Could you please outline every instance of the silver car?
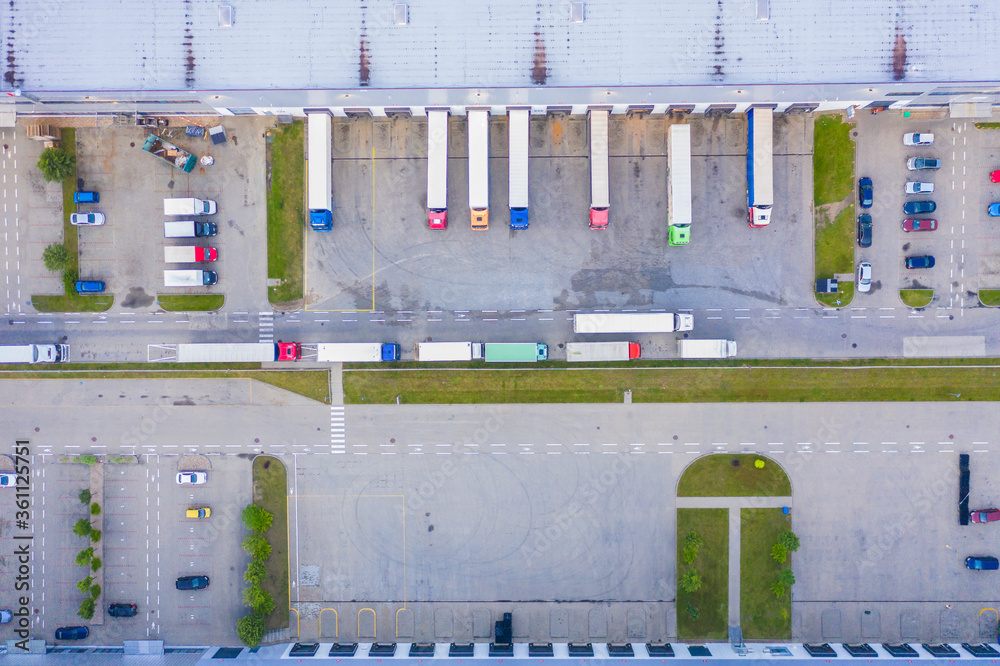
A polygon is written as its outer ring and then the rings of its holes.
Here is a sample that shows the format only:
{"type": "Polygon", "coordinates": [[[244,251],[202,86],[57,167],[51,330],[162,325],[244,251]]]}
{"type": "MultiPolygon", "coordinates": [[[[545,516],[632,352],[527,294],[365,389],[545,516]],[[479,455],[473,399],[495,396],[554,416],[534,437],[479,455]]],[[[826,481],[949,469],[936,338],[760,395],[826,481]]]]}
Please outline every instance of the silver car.
{"type": "Polygon", "coordinates": [[[905,194],[929,194],[934,192],[934,184],[927,182],[907,182],[905,185],[905,194]]]}
{"type": "Polygon", "coordinates": [[[70,221],[72,225],[79,226],[100,226],[105,224],[106,219],[104,214],[100,212],[91,212],[87,213],[72,213],[70,221]]]}
{"type": "Polygon", "coordinates": [[[872,276],[872,265],[866,261],[859,264],[858,273],[857,288],[859,292],[867,292],[871,290],[872,276]]]}
{"type": "Polygon", "coordinates": [[[176,478],[178,484],[185,485],[199,485],[207,483],[207,473],[202,471],[184,471],[178,473],[176,478]]]}

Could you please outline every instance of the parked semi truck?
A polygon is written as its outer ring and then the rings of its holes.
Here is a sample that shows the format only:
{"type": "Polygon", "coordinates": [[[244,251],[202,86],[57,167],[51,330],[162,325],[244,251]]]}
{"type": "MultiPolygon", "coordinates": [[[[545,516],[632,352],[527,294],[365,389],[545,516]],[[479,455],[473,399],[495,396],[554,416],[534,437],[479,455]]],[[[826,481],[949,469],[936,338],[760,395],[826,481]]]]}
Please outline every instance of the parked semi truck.
{"type": "Polygon", "coordinates": [[[447,229],[447,173],[448,151],[448,120],[449,114],[447,110],[430,110],[426,113],[428,117],[427,200],[429,229],[447,229]]]}
{"type": "Polygon", "coordinates": [[[323,232],[332,230],[332,117],[328,111],[308,112],[308,194],[309,224],[312,229],[323,232]]]}
{"type": "Polygon", "coordinates": [[[218,274],[214,271],[192,269],[186,270],[168,269],[163,271],[164,281],[164,285],[168,287],[194,287],[212,285],[218,283],[218,274]]]}
{"type": "Polygon", "coordinates": [[[528,229],[529,223],[529,109],[512,109],[508,112],[509,164],[509,194],[510,226],[511,230],[528,229]]]}
{"type": "Polygon", "coordinates": [[[609,193],[609,141],[608,137],[609,109],[590,109],[589,113],[590,145],[591,195],[590,221],[589,225],[591,229],[604,229],[608,227],[610,202],[609,193]]]}
{"type": "Polygon", "coordinates": [[[678,354],[683,359],[722,359],[737,356],[737,345],[735,341],[719,339],[707,340],[678,339],[678,354]]]}
{"type": "Polygon", "coordinates": [[[0,346],[0,364],[27,364],[68,362],[70,358],[70,346],[66,344],[26,344],[24,345],[6,345],[0,346]]]}
{"type": "Polygon", "coordinates": [[[196,198],[164,198],[164,214],[170,216],[185,216],[212,215],[217,212],[217,205],[215,201],[211,200],[204,200],[196,198]]]}
{"type": "Polygon", "coordinates": [[[316,362],[333,362],[337,363],[352,362],[369,362],[392,361],[400,360],[400,346],[396,343],[318,343],[316,362]]]}
{"type": "Polygon", "coordinates": [[[675,124],[670,126],[668,142],[668,163],[669,169],[668,192],[668,223],[669,227],[668,242],[670,246],[680,246],[688,244],[690,240],[690,231],[692,216],[691,138],[690,125],[675,124]]]}
{"type": "Polygon", "coordinates": [[[467,112],[468,128],[468,141],[469,205],[471,213],[471,229],[476,230],[487,230],[489,222],[489,112],[485,109],[471,109],[467,112]]]}
{"type": "Polygon", "coordinates": [[[217,252],[215,248],[208,247],[186,246],[166,246],[164,249],[164,259],[165,263],[187,263],[212,262],[217,259],[217,252]]]}
{"type": "Polygon", "coordinates": [[[677,331],[688,331],[693,330],[693,315],[689,314],[657,313],[595,313],[591,314],[574,314],[574,332],[581,334],[612,333],[669,333],[677,331]]]}
{"type": "Polygon", "coordinates": [[[301,345],[296,343],[193,343],[191,344],[177,344],[176,362],[185,363],[212,363],[217,362],[230,363],[253,362],[294,361],[301,357],[301,345]]]}
{"type": "Polygon", "coordinates": [[[217,227],[215,223],[209,222],[199,222],[189,220],[185,221],[164,221],[164,234],[165,238],[187,238],[215,236],[217,232],[217,227]]]}
{"type": "Polygon", "coordinates": [[[640,358],[641,348],[639,343],[629,342],[572,342],[566,344],[567,362],[596,362],[627,361],[640,358]]]}
{"type": "Polygon", "coordinates": [[[416,360],[424,362],[481,360],[483,356],[483,344],[470,342],[422,342],[415,345],[416,360]]]}
{"type": "Polygon", "coordinates": [[[748,128],[747,133],[747,184],[748,206],[748,223],[751,228],[765,227],[770,223],[771,211],[773,204],[773,111],[768,108],[752,108],[747,111],[748,128]]]}
{"type": "Polygon", "coordinates": [[[548,359],[548,346],[544,343],[485,343],[484,357],[486,363],[507,362],[531,362],[544,361],[548,359]]]}
{"type": "Polygon", "coordinates": [[[183,171],[188,173],[192,172],[197,161],[195,157],[190,153],[179,148],[154,134],[149,134],[144,143],[142,150],[151,154],[170,165],[183,171]]]}

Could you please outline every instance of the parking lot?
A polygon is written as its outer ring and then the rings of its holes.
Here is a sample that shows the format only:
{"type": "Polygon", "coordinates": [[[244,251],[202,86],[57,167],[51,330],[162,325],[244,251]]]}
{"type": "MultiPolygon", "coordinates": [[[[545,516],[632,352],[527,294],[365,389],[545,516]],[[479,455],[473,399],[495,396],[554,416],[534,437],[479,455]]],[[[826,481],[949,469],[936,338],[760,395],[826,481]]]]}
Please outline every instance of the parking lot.
{"type": "MultiPolygon", "coordinates": [[[[78,149],[78,175],[81,189],[100,191],[100,204],[80,204],[80,211],[99,210],[108,217],[105,226],[79,228],[80,278],[105,280],[108,291],[116,295],[115,311],[155,310],[157,293],[225,293],[227,310],[255,309],[266,302],[266,212],[264,132],[274,119],[251,117],[221,119],[230,140],[218,146],[203,138],[185,136],[184,127],[150,128],[123,126],[77,129],[78,149]],[[193,197],[216,200],[219,213],[197,219],[216,222],[219,229],[217,237],[201,239],[163,239],[163,199],[169,197],[193,197]],[[148,131],[156,131],[160,136],[199,158],[209,154],[216,160],[212,166],[197,165],[191,174],[176,169],[141,150],[148,131]],[[209,268],[219,273],[219,283],[213,287],[167,288],[163,285],[163,268],[209,268]],[[209,264],[164,265],[164,244],[210,246],[219,249],[218,261],[209,264]]],[[[212,118],[210,126],[221,121],[212,118]]]]}
{"type": "Polygon", "coordinates": [[[611,224],[606,231],[589,230],[589,143],[586,117],[532,117],[530,128],[530,229],[515,232],[509,229],[506,118],[490,119],[490,229],[474,233],[469,224],[466,120],[460,116],[451,117],[449,149],[449,229],[440,232],[426,228],[426,123],[425,119],[334,119],[333,150],[334,227],[332,233],[308,233],[306,284],[309,310],[360,310],[563,309],[609,307],[739,307],[811,304],[811,251],[810,218],[812,120],[809,116],[779,115],[775,123],[775,221],[767,230],[746,228],[745,117],[722,116],[691,118],[694,220],[691,244],[676,249],[667,246],[667,198],[666,119],[613,116],[610,124],[611,224]]]}
{"type": "Polygon", "coordinates": [[[973,307],[978,304],[976,293],[979,289],[1000,287],[1000,229],[994,219],[987,217],[987,204],[1000,200],[1000,188],[989,183],[989,172],[1000,167],[1000,132],[976,130],[971,120],[904,118],[898,113],[871,114],[861,109],[856,117],[858,139],[856,175],[872,177],[874,184],[874,206],[868,212],[873,218],[873,243],[870,249],[856,249],[856,261],[869,261],[873,266],[873,287],[871,292],[855,296],[854,306],[899,306],[898,289],[934,289],[933,308],[973,307]],[[904,218],[937,219],[938,229],[928,232],[904,232],[900,226],[904,218]],[[941,170],[909,171],[905,161],[911,157],[934,157],[942,160],[941,170]],[[908,147],[903,145],[902,136],[908,132],[931,132],[935,140],[931,146],[908,147]],[[902,213],[906,201],[932,201],[938,206],[933,213],[910,215],[902,213]],[[906,257],[929,255],[935,257],[935,267],[928,269],[908,269],[903,265],[906,257]],[[904,194],[904,185],[909,181],[934,183],[934,192],[926,195],[904,194]]]}
{"type": "MultiPolygon", "coordinates": [[[[74,523],[88,514],[76,495],[89,485],[90,468],[82,464],[40,464],[32,478],[36,495],[34,515],[33,635],[52,641],[57,627],[83,625],[90,627],[89,644],[120,644],[123,640],[167,638],[177,644],[235,643],[235,621],[244,614],[240,601],[247,559],[239,545],[245,531],[238,513],[250,500],[250,464],[240,457],[215,457],[206,486],[179,486],[176,482],[178,456],[147,456],[142,464],[105,465],[104,499],[93,498],[103,506],[103,606],[96,609],[93,621],[82,620],[76,613],[84,597],[75,584],[87,575],[83,567],[75,565],[74,556],[90,542],[71,533],[74,523]],[[208,590],[180,591],[173,588],[177,576],[207,574],[211,581],[208,590]],[[137,615],[128,619],[107,616],[108,603],[137,603],[137,615]],[[204,505],[213,509],[210,519],[186,519],[185,508],[204,505]]],[[[0,506],[5,538],[15,510],[13,490],[0,493],[0,506]]],[[[0,585],[12,591],[15,562],[7,558],[0,572],[0,585]]],[[[1,638],[11,638],[11,624],[0,627],[1,638]]]]}

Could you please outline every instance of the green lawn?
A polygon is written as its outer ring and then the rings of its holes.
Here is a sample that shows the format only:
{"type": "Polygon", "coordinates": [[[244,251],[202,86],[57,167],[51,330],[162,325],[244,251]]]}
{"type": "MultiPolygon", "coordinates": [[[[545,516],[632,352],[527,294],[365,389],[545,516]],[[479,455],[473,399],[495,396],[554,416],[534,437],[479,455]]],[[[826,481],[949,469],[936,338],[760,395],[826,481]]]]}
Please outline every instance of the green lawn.
{"type": "Polygon", "coordinates": [[[982,304],[988,306],[1000,306],[1000,289],[979,289],[978,296],[982,304]]]}
{"type": "Polygon", "coordinates": [[[728,635],[728,570],[729,522],[727,509],[677,509],[677,580],[689,569],[693,568],[702,580],[702,587],[694,593],[687,593],[678,586],[676,600],[677,630],[679,639],[725,639],[728,635]],[[685,536],[691,532],[697,532],[703,539],[698,556],[690,566],[683,562],[682,553],[685,536]],[[687,609],[689,603],[698,610],[698,619],[692,619],[687,609]]]}
{"type": "Polygon", "coordinates": [[[891,367],[817,363],[829,367],[809,368],[775,366],[753,360],[750,366],[723,368],[652,367],[624,370],[566,370],[557,368],[530,370],[450,370],[348,371],[342,377],[347,404],[388,404],[397,402],[415,404],[520,403],[587,403],[622,402],[624,389],[631,389],[633,402],[715,402],[920,401],[955,400],[952,394],[961,393],[961,400],[988,401],[1000,400],[1000,370],[991,359],[982,359],[982,367],[963,367],[949,364],[950,360],[920,360],[945,367],[925,367],[904,363],[891,367]]]}
{"type": "Polygon", "coordinates": [[[83,296],[79,295],[74,292],[69,292],[65,295],[60,296],[46,295],[35,295],[31,297],[31,306],[40,312],[101,312],[106,311],[112,307],[114,302],[114,295],[106,294],[83,296]]]}
{"type": "Polygon", "coordinates": [[[677,497],[723,497],[746,496],[791,496],[790,483],[788,477],[778,464],[772,460],[761,456],[746,454],[718,454],[700,457],[684,471],[678,485],[677,497]],[[756,460],[763,460],[766,464],[760,469],[753,466],[756,460]],[[740,462],[739,466],[733,466],[734,459],[740,462]]]}
{"type": "MultiPolygon", "coordinates": [[[[815,217],[816,222],[815,237],[815,280],[832,278],[837,274],[854,274],[854,256],[855,226],[853,205],[842,210],[831,224],[825,211],[817,211],[815,217]]],[[[816,294],[817,300],[824,304],[839,307],[847,306],[853,298],[854,292],[853,281],[849,284],[842,282],[837,286],[841,291],[837,294],[816,294]]]]}
{"type": "Polygon", "coordinates": [[[912,308],[919,308],[924,307],[932,301],[934,292],[932,289],[899,289],[900,300],[906,305],[912,308]]]}
{"type": "Polygon", "coordinates": [[[813,157],[814,179],[814,205],[818,206],[841,201],[851,194],[854,187],[854,163],[855,145],[848,134],[855,126],[851,123],[844,123],[840,114],[818,116],[814,125],[814,153],[813,157]]]}
{"type": "Polygon", "coordinates": [[[814,294],[817,301],[823,305],[836,308],[843,307],[851,303],[854,295],[854,282],[838,282],[838,293],[818,293],[814,294]]]}
{"type": "Polygon", "coordinates": [[[212,311],[221,309],[224,304],[225,296],[221,294],[202,294],[170,295],[162,294],[157,296],[158,305],[165,310],[182,312],[189,311],[212,311]]]}
{"type": "Polygon", "coordinates": [[[780,598],[776,598],[770,587],[778,578],[778,574],[784,568],[791,568],[792,554],[784,564],[778,564],[771,556],[771,547],[778,542],[778,534],[791,528],[790,516],[782,514],[781,508],[755,509],[743,508],[741,512],[741,572],[741,628],[746,639],[760,639],[777,640],[790,638],[790,615],[791,595],[790,591],[780,598]]]}
{"type": "Polygon", "coordinates": [[[269,299],[272,304],[288,303],[303,299],[304,248],[305,213],[304,204],[304,175],[305,169],[304,146],[304,121],[295,122],[269,130],[275,137],[267,150],[268,180],[267,203],[268,279],[281,279],[281,285],[269,287],[269,299]]]}
{"type": "Polygon", "coordinates": [[[271,630],[289,627],[289,581],[288,536],[287,481],[285,467],[278,459],[270,456],[257,456],[253,462],[253,502],[273,515],[273,521],[265,536],[272,549],[271,554],[267,561],[268,574],[261,587],[270,594],[275,604],[275,609],[267,619],[267,629],[271,630]]]}
{"type": "Polygon", "coordinates": [[[977,122],[973,125],[978,129],[984,129],[988,130],[995,129],[1000,129],[1000,123],[996,122],[977,122]]]}

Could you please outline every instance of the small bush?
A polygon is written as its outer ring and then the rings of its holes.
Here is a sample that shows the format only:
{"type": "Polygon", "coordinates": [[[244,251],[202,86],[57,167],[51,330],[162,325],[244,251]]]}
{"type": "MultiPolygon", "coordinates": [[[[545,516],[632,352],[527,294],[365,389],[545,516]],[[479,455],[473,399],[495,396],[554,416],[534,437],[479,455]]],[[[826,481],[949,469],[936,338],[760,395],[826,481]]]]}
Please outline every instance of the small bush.
{"type": "Polygon", "coordinates": [[[772,559],[778,563],[783,564],[786,562],[788,553],[786,547],[781,543],[777,543],[772,546],[771,555],[772,559]]]}
{"type": "Polygon", "coordinates": [[[90,594],[95,600],[99,598],[101,594],[102,590],[101,586],[95,583],[90,589],[90,594]]]}
{"type": "Polygon", "coordinates": [[[685,546],[682,552],[682,559],[685,564],[692,564],[697,557],[698,553],[698,549],[693,547],[685,546]]]}
{"type": "Polygon", "coordinates": [[[92,530],[90,534],[91,542],[95,543],[99,541],[102,535],[102,530],[92,530]]]}
{"type": "Polygon", "coordinates": [[[785,592],[785,587],[779,580],[771,584],[771,590],[776,598],[780,598],[784,596],[785,592]]]}
{"type": "Polygon", "coordinates": [[[251,613],[237,621],[236,628],[239,639],[246,647],[258,647],[266,632],[265,618],[256,613],[251,613]]]}
{"type": "Polygon", "coordinates": [[[756,461],[755,459],[754,465],[756,469],[763,469],[765,466],[765,461],[761,459],[757,459],[756,461]]]}
{"type": "Polygon", "coordinates": [[[702,581],[696,572],[692,569],[683,574],[679,582],[680,587],[687,593],[692,593],[698,590],[702,585],[702,581]]]}
{"type": "Polygon", "coordinates": [[[800,540],[794,532],[788,530],[781,533],[779,537],[779,542],[785,547],[788,552],[794,552],[798,550],[800,546],[800,540]]]}
{"type": "Polygon", "coordinates": [[[90,535],[92,531],[90,520],[86,518],[82,518],[77,521],[72,530],[74,534],[80,537],[86,537],[90,535]]]}
{"type": "Polygon", "coordinates": [[[270,526],[273,519],[272,515],[257,505],[250,504],[245,507],[241,513],[242,520],[247,528],[255,532],[265,532],[270,526]]]}
{"type": "Polygon", "coordinates": [[[260,604],[263,600],[266,593],[259,585],[251,585],[243,590],[243,603],[252,608],[260,604]]]}
{"type": "Polygon", "coordinates": [[[78,461],[84,464],[91,465],[96,465],[99,461],[97,456],[89,454],[83,454],[78,457],[78,461]]]}
{"type": "Polygon", "coordinates": [[[688,614],[692,620],[697,620],[700,614],[699,609],[694,606],[690,602],[686,604],[685,609],[688,614]]]}
{"type": "Polygon", "coordinates": [[[793,573],[790,568],[785,568],[779,573],[779,577],[778,579],[780,583],[789,588],[795,584],[795,578],[793,573]]]}
{"type": "Polygon", "coordinates": [[[81,504],[85,505],[89,505],[91,501],[91,491],[88,489],[84,489],[80,491],[78,497],[81,504]]]}
{"type": "Polygon", "coordinates": [[[99,515],[101,514],[101,510],[100,506],[96,503],[92,503],[90,509],[91,516],[92,515],[99,515]]]}
{"type": "Polygon", "coordinates": [[[242,544],[242,548],[254,559],[266,560],[269,556],[271,552],[271,547],[263,536],[257,533],[253,533],[244,538],[242,544]]]}
{"type": "Polygon", "coordinates": [[[102,559],[94,557],[91,562],[91,566],[92,570],[96,572],[96,571],[100,569],[102,565],[102,559]]]}
{"type": "Polygon", "coordinates": [[[255,559],[250,562],[244,575],[244,580],[251,585],[258,585],[263,582],[267,575],[266,565],[260,560],[255,559]]]}
{"type": "Polygon", "coordinates": [[[89,620],[93,618],[95,610],[95,600],[91,597],[87,597],[81,604],[78,614],[81,618],[89,620]]]}
{"type": "Polygon", "coordinates": [[[79,591],[83,594],[89,594],[90,589],[93,582],[93,577],[88,576],[77,583],[77,587],[79,591]]]}
{"type": "Polygon", "coordinates": [[[47,270],[51,272],[60,272],[64,271],[72,265],[72,256],[68,249],[62,244],[50,244],[44,249],[42,254],[43,262],[47,270]]]}
{"type": "Polygon", "coordinates": [[[126,464],[132,462],[134,459],[128,456],[117,455],[119,456],[114,456],[109,459],[108,462],[114,464],[126,464]]]}
{"type": "Polygon", "coordinates": [[[75,563],[80,566],[88,566],[93,556],[94,549],[92,547],[81,550],[76,556],[75,559],[75,563]]]}

